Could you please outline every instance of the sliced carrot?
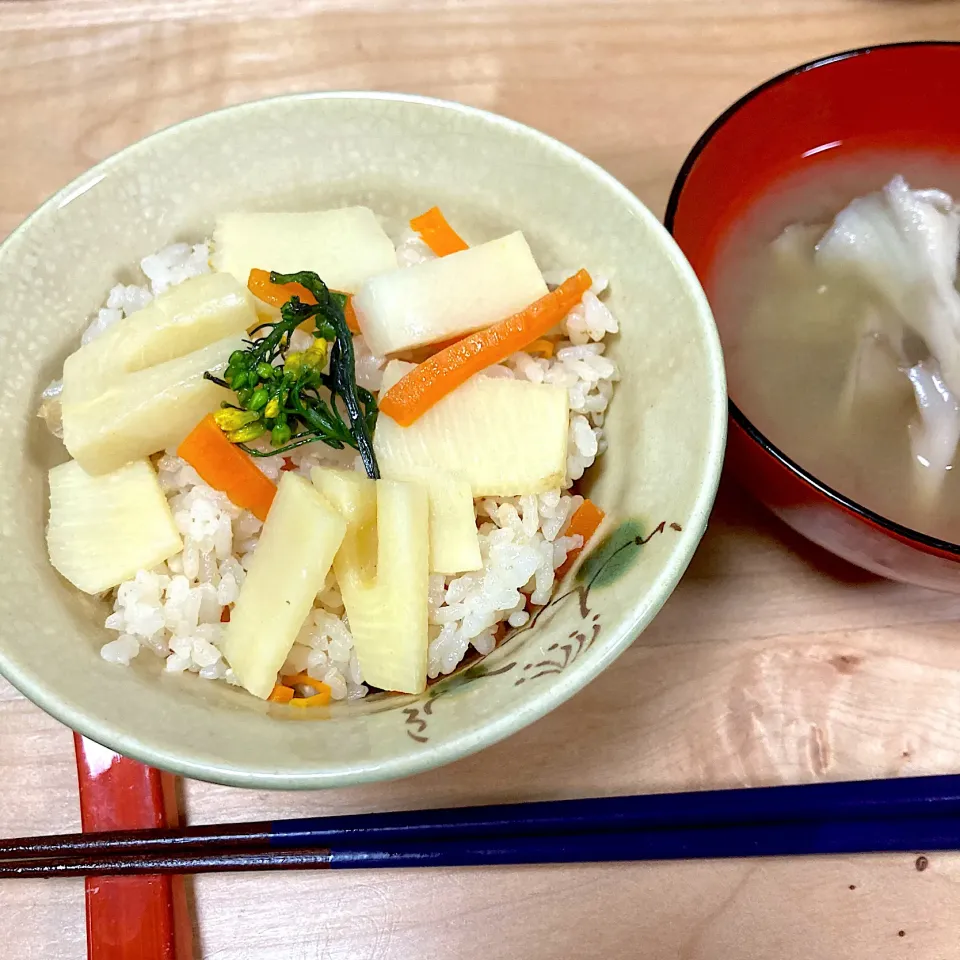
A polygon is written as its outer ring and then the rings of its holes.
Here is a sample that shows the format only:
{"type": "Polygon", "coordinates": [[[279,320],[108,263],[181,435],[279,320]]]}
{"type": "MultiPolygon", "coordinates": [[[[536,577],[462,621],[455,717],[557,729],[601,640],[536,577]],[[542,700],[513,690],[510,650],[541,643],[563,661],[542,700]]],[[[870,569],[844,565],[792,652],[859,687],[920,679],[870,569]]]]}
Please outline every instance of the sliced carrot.
{"type": "Polygon", "coordinates": [[[578,535],[583,538],[583,544],[580,549],[587,544],[598,528],[605,517],[605,512],[589,499],[584,499],[573,515],[563,535],[568,537],[578,535]]]}
{"type": "Polygon", "coordinates": [[[418,233],[426,244],[437,256],[442,257],[450,254],[468,249],[468,246],[449,224],[438,207],[435,206],[421,215],[410,220],[410,227],[418,233]]]}
{"type": "Polygon", "coordinates": [[[253,295],[262,301],[276,307],[281,307],[296,295],[304,304],[315,304],[316,300],[310,292],[299,283],[277,284],[270,282],[270,271],[254,268],[250,273],[248,280],[248,288],[253,295]]]}
{"type": "Polygon", "coordinates": [[[281,677],[282,683],[293,688],[299,685],[308,685],[316,689],[317,693],[309,697],[297,697],[291,702],[297,706],[307,706],[324,705],[330,702],[332,692],[330,687],[324,682],[313,677],[304,671],[295,675],[281,677]]]}
{"type": "Polygon", "coordinates": [[[284,703],[288,703],[292,701],[294,697],[294,690],[288,686],[280,684],[276,684],[267,699],[271,702],[284,703]]]}
{"type": "Polygon", "coordinates": [[[353,299],[352,295],[347,295],[347,299],[344,311],[344,316],[346,324],[349,330],[354,333],[359,333],[361,332],[353,303],[353,299]]]}
{"type": "Polygon", "coordinates": [[[553,357],[555,348],[553,341],[545,339],[537,339],[524,348],[526,352],[539,354],[545,358],[549,358],[553,357]]]}
{"type": "Polygon", "coordinates": [[[276,685],[272,694],[268,699],[272,700],[282,697],[282,702],[301,707],[325,705],[331,700],[331,689],[327,684],[304,672],[295,675],[281,676],[281,683],[276,685]],[[297,697],[294,687],[301,684],[308,684],[318,691],[315,695],[308,697],[297,697]]]}
{"type": "MultiPolygon", "coordinates": [[[[305,287],[298,283],[278,284],[270,282],[270,271],[255,268],[249,273],[248,288],[253,295],[262,301],[276,307],[281,307],[295,295],[303,303],[312,305],[316,303],[314,296],[305,287]]],[[[354,333],[360,333],[351,295],[343,294],[348,299],[343,313],[348,327],[354,333]]]]}
{"type": "Polygon", "coordinates": [[[583,539],[583,545],[569,552],[563,563],[556,571],[556,576],[558,580],[562,578],[574,563],[581,552],[599,527],[605,516],[605,512],[587,498],[574,513],[563,535],[568,536],[580,535],[583,539]]]}
{"type": "Polygon", "coordinates": [[[483,369],[501,362],[514,353],[523,350],[558,324],[579,301],[593,283],[586,270],[581,270],[558,287],[515,315],[467,337],[431,356],[396,383],[380,400],[380,410],[402,426],[409,426],[447,395],[483,369]]]}
{"type": "Polygon", "coordinates": [[[331,692],[329,687],[325,684],[320,684],[320,691],[315,695],[304,698],[295,698],[290,701],[291,706],[304,707],[321,706],[329,704],[331,697],[331,692]]]}
{"type": "Polygon", "coordinates": [[[276,487],[256,466],[248,455],[228,440],[212,416],[208,415],[194,429],[181,444],[177,452],[179,456],[191,464],[203,480],[212,487],[224,493],[237,506],[249,510],[262,521],[265,521],[276,492],[276,487]]]}

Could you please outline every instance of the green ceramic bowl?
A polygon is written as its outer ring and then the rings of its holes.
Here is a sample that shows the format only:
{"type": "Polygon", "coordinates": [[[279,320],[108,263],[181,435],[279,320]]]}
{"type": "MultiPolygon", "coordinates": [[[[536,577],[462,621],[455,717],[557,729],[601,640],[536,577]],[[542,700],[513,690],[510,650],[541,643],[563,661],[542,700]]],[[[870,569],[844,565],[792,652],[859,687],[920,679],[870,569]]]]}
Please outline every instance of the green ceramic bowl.
{"type": "Polygon", "coordinates": [[[693,272],[666,231],[636,198],[603,170],[565,146],[520,124],[464,106],[408,96],[373,94],[319,94],[252,103],[204,116],[152,136],[105,161],[45,203],[0,247],[1,337],[5,349],[0,448],[0,672],[30,699],[70,727],[113,749],[186,776],[239,786],[283,789],[337,786],[409,775],[454,760],[508,736],[563,702],[614,661],[652,619],[678,582],[704,530],[717,486],[725,440],[726,402],[722,356],[710,309],[693,272]],[[123,669],[100,659],[106,605],[75,592],[48,564],[44,542],[48,468],[66,457],[35,416],[40,390],[54,376],[108,289],[144,256],[169,243],[207,237],[218,212],[240,209],[314,209],[355,203],[403,217],[437,204],[480,238],[522,227],[544,269],[582,265],[611,277],[610,304],[623,328],[610,350],[624,372],[605,424],[610,447],[586,478],[590,494],[608,513],[607,533],[532,626],[519,631],[487,658],[437,683],[421,696],[374,695],[365,701],[305,712],[257,701],[245,692],[188,675],[165,675],[161,661],[145,656],[123,669]]]}

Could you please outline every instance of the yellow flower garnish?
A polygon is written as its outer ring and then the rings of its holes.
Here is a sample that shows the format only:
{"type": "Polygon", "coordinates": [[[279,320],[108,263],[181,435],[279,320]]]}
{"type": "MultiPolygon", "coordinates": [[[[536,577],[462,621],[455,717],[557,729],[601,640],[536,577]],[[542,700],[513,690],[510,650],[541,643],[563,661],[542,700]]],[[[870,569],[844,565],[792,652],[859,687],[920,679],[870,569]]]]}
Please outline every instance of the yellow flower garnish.
{"type": "Polygon", "coordinates": [[[295,376],[299,374],[303,366],[304,356],[303,352],[288,353],[284,359],[284,370],[295,376]]]}
{"type": "Polygon", "coordinates": [[[313,343],[304,353],[304,362],[314,369],[321,369],[326,364],[328,349],[328,342],[321,338],[317,338],[313,343]]]}
{"type": "Polygon", "coordinates": [[[227,433],[238,430],[259,418],[259,414],[253,411],[242,410],[233,408],[225,408],[219,410],[214,413],[214,419],[220,429],[227,433]]]}

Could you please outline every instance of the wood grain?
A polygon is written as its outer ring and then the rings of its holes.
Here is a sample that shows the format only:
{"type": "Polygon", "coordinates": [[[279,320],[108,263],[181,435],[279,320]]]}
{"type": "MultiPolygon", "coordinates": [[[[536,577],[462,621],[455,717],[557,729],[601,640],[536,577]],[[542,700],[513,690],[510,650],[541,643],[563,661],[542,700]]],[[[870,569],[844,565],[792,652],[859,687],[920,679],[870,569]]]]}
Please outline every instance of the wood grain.
{"type": "MultiPolygon", "coordinates": [[[[960,39],[960,12],[956,3],[912,0],[579,0],[274,0],[4,0],[0,5],[0,236],[9,231],[39,202],[94,162],[153,130],[225,104],[291,91],[342,88],[402,90],[455,98],[529,122],[565,140],[606,166],[660,213],[681,158],[714,115],[753,85],[792,64],[845,47],[913,38],[960,39]]],[[[880,581],[803,544],[732,489],[724,488],[708,534],[685,579],[656,622],[616,666],[564,707],[510,740],[450,767],[398,783],[318,794],[280,795],[187,784],[185,803],[194,822],[695,787],[960,770],[960,599],[880,581]]],[[[960,856],[937,856],[919,873],[912,855],[854,859],[517,869],[380,874],[204,877],[195,884],[203,957],[223,960],[476,958],[643,957],[647,960],[801,960],[955,956],[960,856]]],[[[71,734],[0,683],[0,831],[10,835],[79,829],[71,734]]],[[[83,958],[82,883],[6,883],[0,890],[0,954],[8,958],[83,958]]]]}

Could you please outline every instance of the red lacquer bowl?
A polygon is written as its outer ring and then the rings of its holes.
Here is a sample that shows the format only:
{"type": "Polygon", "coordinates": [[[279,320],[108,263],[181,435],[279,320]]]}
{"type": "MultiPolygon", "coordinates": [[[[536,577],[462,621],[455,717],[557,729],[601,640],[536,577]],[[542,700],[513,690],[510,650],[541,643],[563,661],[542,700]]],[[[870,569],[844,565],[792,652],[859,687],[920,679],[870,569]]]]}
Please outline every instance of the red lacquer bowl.
{"type": "MultiPolygon", "coordinates": [[[[846,52],[796,67],[753,90],[719,117],[696,144],[681,168],[668,204],[665,222],[695,269],[709,297],[715,256],[732,224],[774,183],[799,169],[837,157],[837,152],[910,147],[960,153],[960,99],[957,95],[957,78],[960,74],[960,43],[923,42],[888,45],[846,52]]],[[[754,495],[799,533],[843,558],[883,576],[960,593],[960,545],[933,538],[893,522],[869,510],[819,481],[773,444],[745,417],[731,394],[727,469],[754,495]]]]}

